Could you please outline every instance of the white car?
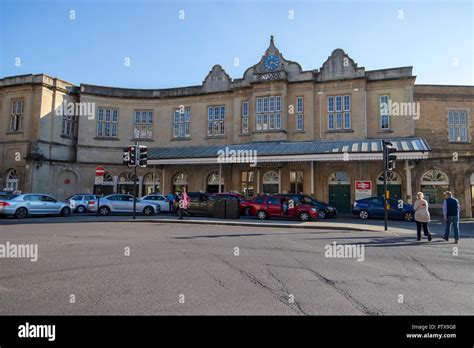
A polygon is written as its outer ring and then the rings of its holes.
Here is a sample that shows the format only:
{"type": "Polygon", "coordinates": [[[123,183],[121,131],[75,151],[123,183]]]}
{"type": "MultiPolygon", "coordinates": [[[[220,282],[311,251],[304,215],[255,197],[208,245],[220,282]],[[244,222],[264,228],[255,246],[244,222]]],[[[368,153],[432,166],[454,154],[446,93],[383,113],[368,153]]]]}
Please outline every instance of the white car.
{"type": "MultiPolygon", "coordinates": [[[[100,200],[99,214],[104,216],[110,213],[128,213],[133,212],[133,205],[134,197],[130,195],[124,194],[114,194],[103,197],[101,197],[100,200]]],[[[136,207],[135,211],[138,213],[142,213],[145,215],[153,215],[159,212],[160,207],[156,204],[147,201],[143,201],[140,199],[136,199],[136,207]]]]}
{"type": "Polygon", "coordinates": [[[141,200],[144,201],[150,202],[155,204],[158,205],[161,212],[170,212],[169,199],[163,195],[157,194],[150,194],[152,195],[147,195],[142,197],[141,200]]]}

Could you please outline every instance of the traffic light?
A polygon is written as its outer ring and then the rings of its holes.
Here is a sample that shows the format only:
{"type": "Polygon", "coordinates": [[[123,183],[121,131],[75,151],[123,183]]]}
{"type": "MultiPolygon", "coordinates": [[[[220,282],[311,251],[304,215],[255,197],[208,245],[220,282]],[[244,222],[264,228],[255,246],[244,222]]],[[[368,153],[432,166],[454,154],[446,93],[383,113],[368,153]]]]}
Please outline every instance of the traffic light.
{"type": "Polygon", "coordinates": [[[128,147],[129,159],[128,164],[131,168],[132,167],[136,166],[137,162],[137,148],[135,145],[131,145],[128,147]]]}
{"type": "Polygon", "coordinates": [[[384,166],[384,170],[388,171],[392,171],[393,170],[395,166],[395,162],[397,158],[397,156],[393,154],[397,151],[396,149],[391,142],[385,141],[383,141],[383,154],[384,166]]]}
{"type": "Polygon", "coordinates": [[[139,145],[139,149],[138,164],[141,167],[146,167],[147,165],[147,146],[141,145],[139,145]]]}
{"type": "Polygon", "coordinates": [[[129,149],[128,147],[123,149],[123,163],[124,165],[128,165],[129,163],[130,157],[129,153],[129,149]]]}

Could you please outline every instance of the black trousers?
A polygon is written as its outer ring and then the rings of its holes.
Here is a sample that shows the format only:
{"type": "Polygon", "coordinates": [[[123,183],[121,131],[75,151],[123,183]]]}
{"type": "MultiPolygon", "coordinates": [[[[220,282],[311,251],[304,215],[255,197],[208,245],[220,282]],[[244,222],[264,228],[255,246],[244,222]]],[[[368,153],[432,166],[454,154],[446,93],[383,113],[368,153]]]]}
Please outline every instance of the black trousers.
{"type": "Polygon", "coordinates": [[[429,236],[430,234],[430,232],[428,227],[428,223],[424,222],[422,222],[416,221],[417,227],[417,238],[420,239],[421,239],[421,230],[423,227],[423,231],[425,236],[429,236]]]}

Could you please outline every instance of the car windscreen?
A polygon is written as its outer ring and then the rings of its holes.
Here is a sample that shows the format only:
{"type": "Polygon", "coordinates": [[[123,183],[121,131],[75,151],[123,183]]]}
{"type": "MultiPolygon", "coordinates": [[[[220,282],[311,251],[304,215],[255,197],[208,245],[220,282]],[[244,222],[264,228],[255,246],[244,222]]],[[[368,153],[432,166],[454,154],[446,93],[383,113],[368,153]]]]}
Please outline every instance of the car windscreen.
{"type": "Polygon", "coordinates": [[[16,198],[14,197],[18,197],[18,195],[12,194],[6,194],[8,195],[4,195],[0,196],[0,200],[10,200],[16,198]]]}

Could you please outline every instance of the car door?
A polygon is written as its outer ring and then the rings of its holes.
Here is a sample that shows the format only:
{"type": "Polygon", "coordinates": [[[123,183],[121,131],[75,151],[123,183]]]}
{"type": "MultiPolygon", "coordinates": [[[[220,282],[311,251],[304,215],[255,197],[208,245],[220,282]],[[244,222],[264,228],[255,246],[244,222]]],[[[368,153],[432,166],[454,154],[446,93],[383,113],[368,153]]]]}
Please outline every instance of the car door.
{"type": "Polygon", "coordinates": [[[24,197],[25,205],[30,215],[31,214],[42,214],[43,208],[43,203],[41,200],[41,195],[27,195],[24,197]]]}
{"type": "Polygon", "coordinates": [[[59,214],[60,210],[63,205],[62,203],[57,201],[56,199],[52,197],[47,195],[43,195],[41,199],[46,210],[46,214],[59,214]]]}
{"type": "Polygon", "coordinates": [[[373,217],[384,217],[384,199],[381,197],[372,197],[374,198],[370,198],[368,203],[369,205],[369,215],[373,217]]]}
{"type": "MultiPolygon", "coordinates": [[[[121,197],[121,201],[122,211],[125,212],[133,212],[133,208],[134,196],[124,195],[121,197]]],[[[137,204],[136,211],[138,211],[138,201],[137,204]]]]}
{"type": "Polygon", "coordinates": [[[267,202],[266,209],[269,215],[272,216],[283,216],[282,212],[281,199],[280,197],[267,197],[267,202]]]}

